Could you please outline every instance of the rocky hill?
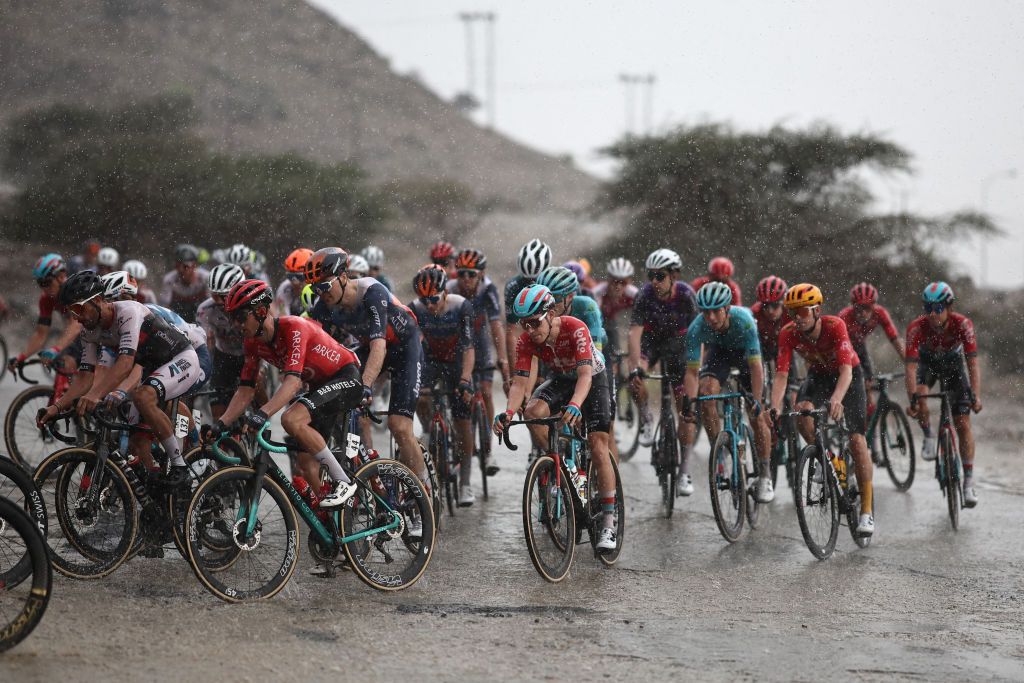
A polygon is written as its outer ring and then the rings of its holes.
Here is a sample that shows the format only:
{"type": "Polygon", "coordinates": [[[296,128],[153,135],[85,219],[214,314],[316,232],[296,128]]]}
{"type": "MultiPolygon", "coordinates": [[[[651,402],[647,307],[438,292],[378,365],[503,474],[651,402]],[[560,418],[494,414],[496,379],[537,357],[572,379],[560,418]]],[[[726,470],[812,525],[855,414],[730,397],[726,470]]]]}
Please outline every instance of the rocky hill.
{"type": "Polygon", "coordinates": [[[537,152],[474,124],[415,80],[394,73],[387,62],[363,40],[320,11],[297,0],[0,0],[0,126],[19,112],[63,101],[103,105],[173,90],[190,94],[203,112],[199,132],[213,148],[230,152],[295,152],[322,161],[354,161],[366,168],[375,180],[446,177],[466,184],[479,197],[494,197],[506,206],[533,211],[569,212],[588,203],[595,188],[595,180],[564,161],[537,152]]]}

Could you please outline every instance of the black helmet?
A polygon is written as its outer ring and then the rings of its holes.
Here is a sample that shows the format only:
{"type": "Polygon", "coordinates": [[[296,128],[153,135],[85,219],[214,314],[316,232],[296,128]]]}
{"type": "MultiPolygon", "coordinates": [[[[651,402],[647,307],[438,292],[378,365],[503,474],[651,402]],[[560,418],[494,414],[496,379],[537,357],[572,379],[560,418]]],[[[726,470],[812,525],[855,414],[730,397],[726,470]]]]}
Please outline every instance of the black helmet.
{"type": "Polygon", "coordinates": [[[58,302],[64,306],[82,302],[103,293],[105,288],[100,276],[88,269],[71,275],[62,285],[58,294],[58,302]]]}
{"type": "Polygon", "coordinates": [[[198,262],[199,256],[199,251],[195,246],[188,244],[178,244],[175,249],[175,261],[181,263],[194,262],[198,262]]]}

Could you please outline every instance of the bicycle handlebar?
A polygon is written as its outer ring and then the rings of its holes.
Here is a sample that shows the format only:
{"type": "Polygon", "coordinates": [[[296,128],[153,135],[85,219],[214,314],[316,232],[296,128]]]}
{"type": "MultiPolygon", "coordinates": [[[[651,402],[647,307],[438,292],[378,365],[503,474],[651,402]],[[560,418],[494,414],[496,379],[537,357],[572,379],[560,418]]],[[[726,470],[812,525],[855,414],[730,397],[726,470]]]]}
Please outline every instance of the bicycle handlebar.
{"type": "Polygon", "coordinates": [[[25,367],[38,364],[42,364],[42,358],[33,358],[17,365],[15,373],[12,373],[12,377],[16,380],[19,378],[28,385],[36,385],[40,382],[27,377],[24,373],[25,367]]]}
{"type": "MultiPolygon", "coordinates": [[[[561,421],[561,415],[542,418],[537,418],[522,420],[513,420],[508,422],[502,433],[502,439],[505,446],[510,450],[515,452],[519,448],[511,442],[509,436],[510,427],[517,425],[525,425],[536,424],[551,425],[561,421]]],[[[585,441],[575,433],[571,434],[560,434],[560,437],[570,438],[585,444],[585,441]]]]}

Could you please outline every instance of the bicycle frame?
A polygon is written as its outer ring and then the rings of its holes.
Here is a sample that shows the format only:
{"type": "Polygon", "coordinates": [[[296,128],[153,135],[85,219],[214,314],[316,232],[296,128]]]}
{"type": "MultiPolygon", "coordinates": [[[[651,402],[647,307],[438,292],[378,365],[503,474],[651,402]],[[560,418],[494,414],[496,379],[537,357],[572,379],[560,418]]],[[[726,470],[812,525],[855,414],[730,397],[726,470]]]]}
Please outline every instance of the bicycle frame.
{"type": "MultiPolygon", "coordinates": [[[[740,392],[731,392],[699,396],[694,401],[698,403],[708,401],[722,401],[724,406],[721,431],[725,431],[731,435],[731,448],[734,465],[732,472],[734,480],[730,483],[735,486],[737,482],[739,461],[738,456],[740,445],[747,446],[745,430],[741,429],[738,432],[733,423],[734,407],[734,399],[738,399],[741,405],[747,394],[740,392]]],[[[742,425],[742,413],[737,421],[742,425]]]]}
{"type": "Polygon", "coordinates": [[[894,380],[903,376],[903,373],[880,375],[875,378],[876,387],[878,392],[878,397],[875,403],[875,409],[869,421],[865,436],[869,447],[873,450],[875,435],[881,421],[881,417],[893,402],[889,397],[887,389],[889,384],[894,380]]]}
{"type": "MultiPolygon", "coordinates": [[[[956,468],[961,468],[961,458],[956,429],[954,428],[949,396],[947,392],[929,393],[919,396],[918,400],[933,398],[937,398],[941,400],[939,427],[939,436],[948,432],[956,458],[956,468]]],[[[942,487],[948,487],[950,483],[950,478],[943,458],[936,457],[937,476],[942,487]]]]}

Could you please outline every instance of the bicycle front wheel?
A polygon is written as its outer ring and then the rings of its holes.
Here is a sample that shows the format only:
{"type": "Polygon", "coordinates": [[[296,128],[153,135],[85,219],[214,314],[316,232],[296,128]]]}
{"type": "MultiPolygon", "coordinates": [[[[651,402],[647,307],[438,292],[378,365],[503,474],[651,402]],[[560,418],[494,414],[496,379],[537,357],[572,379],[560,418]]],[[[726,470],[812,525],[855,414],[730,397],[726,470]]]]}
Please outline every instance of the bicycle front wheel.
{"type": "Polygon", "coordinates": [[[614,433],[620,461],[627,462],[634,456],[639,447],[640,427],[640,416],[639,409],[632,395],[628,381],[619,383],[616,400],[616,408],[614,433]]]}
{"type": "Polygon", "coordinates": [[[473,424],[473,433],[477,440],[475,455],[479,465],[483,497],[485,501],[489,499],[487,463],[491,450],[491,437],[490,426],[486,419],[486,413],[482,401],[477,401],[474,405],[472,416],[473,424]]]}
{"type": "Polygon", "coordinates": [[[571,566],[575,550],[576,530],[575,514],[572,501],[573,494],[568,476],[559,472],[555,460],[549,456],[541,456],[529,466],[524,487],[523,508],[523,519],[526,541],[531,560],[541,577],[550,582],[555,583],[562,581],[567,575],[571,566]]]}
{"type": "Polygon", "coordinates": [[[959,530],[959,516],[961,493],[961,484],[958,458],[955,449],[953,438],[948,429],[944,429],[939,440],[940,456],[943,460],[946,476],[946,486],[945,490],[949,517],[953,530],[959,530]]]}
{"type": "Polygon", "coordinates": [[[662,511],[665,518],[671,518],[673,513],[679,467],[679,446],[676,433],[674,420],[669,417],[663,418],[656,443],[656,451],[655,455],[662,501],[662,511]]]}
{"type": "Polygon", "coordinates": [[[710,492],[715,521],[723,537],[730,542],[738,540],[742,532],[747,503],[746,479],[743,465],[733,451],[733,435],[723,429],[716,438],[711,451],[708,468],[710,492]]]}
{"type": "Polygon", "coordinates": [[[899,491],[908,491],[912,484],[915,474],[915,453],[912,433],[908,419],[898,404],[889,403],[880,419],[880,444],[889,477],[899,491]]]}
{"type": "Polygon", "coordinates": [[[756,488],[759,474],[758,470],[760,466],[752,429],[744,422],[742,426],[746,450],[742,464],[744,468],[748,498],[746,502],[746,518],[751,529],[757,528],[762,505],[756,499],[756,488]]]}
{"type": "Polygon", "coordinates": [[[802,535],[808,548],[814,556],[821,560],[827,559],[834,552],[840,524],[839,503],[840,492],[831,464],[817,446],[809,445],[801,451],[796,464],[796,501],[797,515],[802,535]]]}
{"type": "Polygon", "coordinates": [[[12,502],[0,497],[0,587],[0,653],[8,650],[28,636],[39,623],[48,605],[52,580],[52,573],[45,542],[34,521],[12,502]]]}

